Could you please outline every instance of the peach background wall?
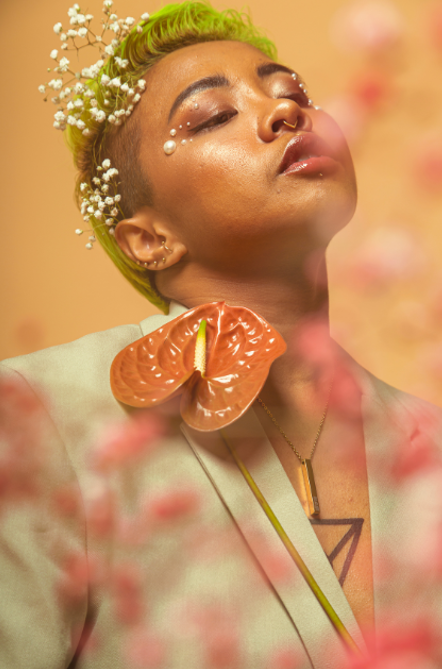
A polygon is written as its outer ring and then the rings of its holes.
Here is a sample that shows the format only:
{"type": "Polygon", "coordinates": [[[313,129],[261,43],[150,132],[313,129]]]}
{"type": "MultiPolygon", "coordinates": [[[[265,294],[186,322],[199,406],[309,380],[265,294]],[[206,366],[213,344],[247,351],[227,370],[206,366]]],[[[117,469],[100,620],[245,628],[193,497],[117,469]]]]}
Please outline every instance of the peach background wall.
{"type": "MultiPolygon", "coordinates": [[[[294,67],[305,77],[314,100],[335,115],[344,126],[354,155],[361,197],[355,220],[332,243],[329,252],[332,333],[357,360],[384,380],[442,405],[442,3],[423,0],[396,0],[392,2],[349,2],[345,0],[249,0],[254,22],[264,27],[279,47],[280,60],[294,67]],[[356,8],[359,17],[367,4],[370,10],[359,37],[348,26],[350,11],[356,8]],[[369,48],[370,37],[389,43],[383,48],[369,48]],[[368,32],[370,15],[375,22],[373,33],[368,32]]],[[[49,52],[60,44],[51,27],[60,20],[65,24],[68,5],[58,0],[3,0],[0,6],[0,44],[2,69],[1,142],[1,229],[0,262],[2,326],[0,330],[0,354],[2,358],[69,341],[87,333],[142,319],[155,311],[116,271],[98,246],[91,252],[84,250],[85,237],[77,238],[73,230],[82,223],[73,201],[74,170],[61,133],[52,129],[53,104],[44,104],[36,86],[48,80],[49,52]]],[[[118,15],[139,17],[146,10],[152,13],[161,5],[157,0],[126,0],[115,5],[118,15]]],[[[91,0],[81,8],[99,16],[102,2],[91,0]]],[[[213,1],[217,8],[243,6],[241,0],[213,1]]]]}

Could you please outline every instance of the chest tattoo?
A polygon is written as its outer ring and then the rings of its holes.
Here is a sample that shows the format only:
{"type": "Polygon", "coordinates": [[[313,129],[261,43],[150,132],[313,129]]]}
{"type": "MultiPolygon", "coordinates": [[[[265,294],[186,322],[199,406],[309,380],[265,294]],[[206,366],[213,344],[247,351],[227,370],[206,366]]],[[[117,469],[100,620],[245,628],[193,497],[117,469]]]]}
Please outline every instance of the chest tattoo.
{"type": "Polygon", "coordinates": [[[327,556],[332,567],[334,561],[343,550],[347,548],[347,554],[338,580],[341,586],[343,585],[349,570],[358,545],[362,530],[364,518],[349,518],[347,519],[310,519],[311,525],[328,526],[350,526],[331,552],[327,556]]]}

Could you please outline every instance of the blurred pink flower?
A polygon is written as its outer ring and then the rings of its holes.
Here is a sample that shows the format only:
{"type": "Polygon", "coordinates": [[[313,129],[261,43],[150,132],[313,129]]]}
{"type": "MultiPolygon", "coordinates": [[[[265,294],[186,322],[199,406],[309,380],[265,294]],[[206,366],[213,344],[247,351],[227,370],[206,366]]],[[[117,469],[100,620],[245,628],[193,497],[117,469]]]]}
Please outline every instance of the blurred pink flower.
{"type": "Polygon", "coordinates": [[[388,617],[384,615],[383,620],[378,623],[377,628],[376,639],[372,634],[368,644],[371,651],[368,657],[349,657],[346,669],[439,669],[442,665],[442,641],[441,632],[437,628],[430,617],[407,621],[400,620],[402,616],[401,611],[392,610],[388,617]]]}
{"type": "Polygon", "coordinates": [[[426,258],[422,248],[416,236],[398,226],[383,226],[377,228],[354,254],[347,267],[348,277],[355,285],[361,288],[383,288],[393,282],[414,278],[423,271],[426,265],[426,258]]]}
{"type": "Polygon", "coordinates": [[[304,661],[300,654],[296,650],[284,648],[276,651],[271,655],[265,669],[301,669],[302,665],[304,661]]]}
{"type": "Polygon", "coordinates": [[[379,52],[395,44],[403,34],[403,18],[395,5],[387,0],[357,0],[346,5],[338,10],[331,24],[331,39],[337,47],[344,50],[379,52]]]}
{"type": "Polygon", "coordinates": [[[158,438],[165,433],[165,424],[159,417],[152,412],[147,413],[143,411],[126,423],[114,425],[106,429],[99,442],[93,457],[95,468],[100,471],[110,470],[136,463],[141,458],[149,454],[158,444],[158,438]]]}
{"type": "Polygon", "coordinates": [[[412,159],[410,162],[412,169],[412,174],[417,184],[426,191],[438,195],[442,195],[442,137],[434,137],[422,138],[417,145],[412,148],[412,159]]]}
{"type": "Polygon", "coordinates": [[[393,98],[394,91],[391,79],[384,72],[377,69],[365,69],[357,73],[350,82],[349,87],[349,92],[362,107],[370,112],[379,110],[381,108],[393,98]]]}
{"type": "Polygon", "coordinates": [[[165,642],[157,635],[147,630],[142,629],[138,629],[127,638],[125,656],[128,662],[127,669],[159,669],[165,666],[165,662],[167,658],[167,647],[165,642]]]}
{"type": "Polygon", "coordinates": [[[145,612],[143,593],[143,575],[140,567],[133,563],[119,564],[113,571],[111,577],[111,590],[113,598],[114,609],[116,617],[123,623],[131,625],[139,623],[142,619],[145,612]]]}
{"type": "Polygon", "coordinates": [[[428,27],[430,38],[434,45],[438,48],[442,50],[442,2],[438,2],[431,7],[429,12],[428,19],[428,27]]]}
{"type": "Polygon", "coordinates": [[[198,512],[200,508],[200,498],[196,490],[187,487],[183,487],[181,483],[177,482],[176,487],[170,487],[168,490],[162,491],[154,495],[147,501],[146,510],[148,517],[158,522],[167,522],[176,520],[180,520],[187,516],[192,515],[198,512]]]}
{"type": "Polygon", "coordinates": [[[323,106],[325,110],[335,121],[344,134],[348,142],[355,142],[361,137],[365,129],[367,120],[367,108],[354,94],[348,93],[346,94],[340,94],[330,98],[324,102],[323,106]]]}

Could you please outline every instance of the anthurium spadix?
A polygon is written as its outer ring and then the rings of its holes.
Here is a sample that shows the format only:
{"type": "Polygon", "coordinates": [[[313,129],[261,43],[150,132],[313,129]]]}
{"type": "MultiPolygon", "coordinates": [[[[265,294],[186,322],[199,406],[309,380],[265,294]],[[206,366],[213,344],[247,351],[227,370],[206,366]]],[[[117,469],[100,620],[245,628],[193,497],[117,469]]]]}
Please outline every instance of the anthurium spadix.
{"type": "Polygon", "coordinates": [[[186,423],[197,430],[208,431],[217,430],[228,425],[239,418],[250,406],[256,398],[265,382],[271,365],[287,348],[282,336],[259,315],[244,307],[230,306],[223,302],[215,302],[193,308],[160,328],[126,347],[114,359],[111,370],[111,385],[114,396],[121,402],[136,407],[150,407],[168,400],[178,393],[182,393],[181,414],[186,423]]]}

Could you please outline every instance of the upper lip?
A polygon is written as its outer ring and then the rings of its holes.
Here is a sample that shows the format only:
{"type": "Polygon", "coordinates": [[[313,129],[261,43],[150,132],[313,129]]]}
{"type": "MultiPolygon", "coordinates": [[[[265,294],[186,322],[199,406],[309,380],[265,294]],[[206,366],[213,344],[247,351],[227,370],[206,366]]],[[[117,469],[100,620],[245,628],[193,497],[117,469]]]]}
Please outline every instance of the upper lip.
{"type": "Polygon", "coordinates": [[[290,140],[285,149],[283,157],[280,164],[279,173],[282,173],[286,170],[293,164],[299,162],[303,159],[311,157],[327,156],[332,157],[330,149],[324,140],[312,133],[305,133],[301,134],[297,134],[290,140]]]}

